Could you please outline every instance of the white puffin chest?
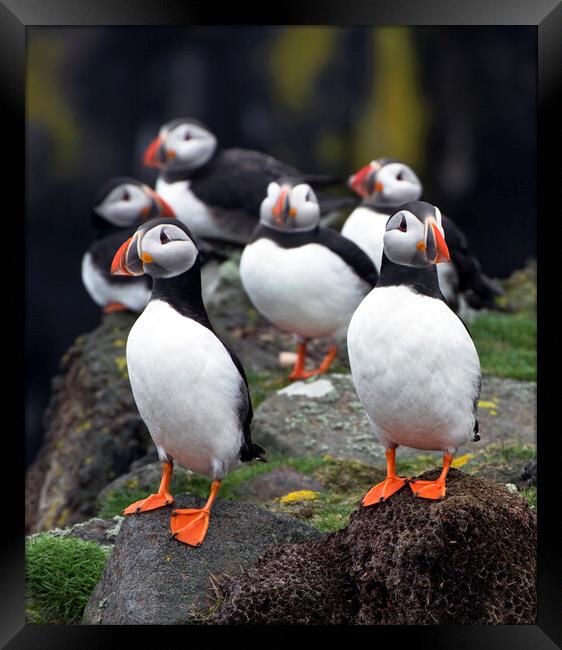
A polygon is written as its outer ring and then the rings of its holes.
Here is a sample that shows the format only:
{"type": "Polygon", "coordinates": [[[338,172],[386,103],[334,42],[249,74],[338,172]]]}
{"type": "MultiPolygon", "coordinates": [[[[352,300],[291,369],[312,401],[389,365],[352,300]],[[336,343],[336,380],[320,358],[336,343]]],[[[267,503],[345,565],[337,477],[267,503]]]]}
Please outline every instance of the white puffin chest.
{"type": "Polygon", "coordinates": [[[209,329],[182,315],[165,302],[153,299],[130,330],[126,349],[129,378],[137,407],[157,446],[192,471],[220,478],[237,460],[243,435],[241,429],[238,409],[243,399],[243,383],[239,372],[223,344],[209,329]]]}
{"type": "Polygon", "coordinates": [[[350,215],[346,221],[341,231],[341,234],[351,240],[361,248],[370,257],[379,273],[382,261],[383,247],[383,238],[387,223],[389,218],[388,214],[380,213],[365,207],[359,206],[350,215]]]}
{"type": "Polygon", "coordinates": [[[221,231],[216,225],[212,214],[207,205],[198,199],[190,188],[191,184],[190,180],[184,180],[171,183],[167,183],[163,178],[159,177],[156,184],[156,192],[171,206],[175,213],[177,218],[189,228],[195,236],[206,237],[215,237],[221,235],[221,231]]]}
{"type": "Polygon", "coordinates": [[[245,247],[240,264],[241,281],[252,302],[265,317],[281,329],[305,337],[331,336],[343,333],[353,313],[370,288],[340,257],[320,244],[308,244],[294,248],[282,248],[269,239],[262,238],[245,247]]]}
{"type": "Polygon", "coordinates": [[[480,373],[479,359],[473,342],[461,321],[442,301],[418,294],[405,286],[375,288],[354,314],[348,330],[348,350],[353,380],[359,396],[381,442],[386,445],[395,444],[430,450],[454,450],[472,437],[474,422],[474,403],[477,396],[480,373]]]}

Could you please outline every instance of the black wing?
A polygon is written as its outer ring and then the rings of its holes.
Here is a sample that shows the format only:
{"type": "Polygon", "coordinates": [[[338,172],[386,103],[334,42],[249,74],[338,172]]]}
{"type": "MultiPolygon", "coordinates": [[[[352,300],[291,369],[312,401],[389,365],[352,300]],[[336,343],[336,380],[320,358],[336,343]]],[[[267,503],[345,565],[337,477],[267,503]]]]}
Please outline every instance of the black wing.
{"type": "Polygon", "coordinates": [[[477,309],[485,307],[496,308],[495,297],[502,295],[504,291],[488,278],[483,272],[479,262],[470,249],[469,243],[465,235],[451,219],[442,214],[442,223],[446,240],[451,256],[451,260],[454,264],[457,271],[459,283],[459,292],[464,294],[470,306],[477,309]]]}
{"type": "Polygon", "coordinates": [[[336,231],[329,228],[319,228],[317,236],[317,243],[327,247],[336,254],[354,270],[357,275],[371,286],[374,287],[378,280],[378,274],[373,263],[366,253],[352,241],[348,239],[336,231]]]}
{"type": "MultiPolygon", "coordinates": [[[[210,168],[192,176],[191,188],[198,198],[209,206],[231,211],[242,211],[257,218],[261,204],[267,193],[267,187],[270,182],[286,179],[294,183],[306,182],[315,187],[340,183],[341,179],[331,176],[313,175],[305,176],[296,169],[262,152],[236,148],[221,150],[214,159],[210,168]]],[[[348,199],[346,205],[350,205],[348,199]]]]}
{"type": "Polygon", "coordinates": [[[125,229],[118,231],[96,240],[89,249],[93,262],[107,280],[114,284],[129,284],[132,282],[143,283],[149,288],[153,285],[150,276],[146,275],[135,277],[111,276],[111,264],[116,252],[125,241],[135,233],[136,228],[132,229],[125,229]]]}
{"type": "Polygon", "coordinates": [[[268,184],[284,176],[300,176],[299,172],[274,158],[260,152],[241,149],[229,149],[219,152],[213,162],[212,169],[206,174],[199,176],[195,174],[192,181],[191,188],[198,198],[211,207],[215,207],[230,210],[241,210],[252,215],[258,216],[261,203],[266,195],[268,184]]]}
{"type": "Polygon", "coordinates": [[[347,208],[353,208],[357,206],[360,201],[360,197],[344,196],[329,196],[325,194],[317,194],[317,196],[321,214],[324,215],[347,208]]]}
{"type": "Polygon", "coordinates": [[[266,462],[265,456],[267,452],[260,446],[253,442],[252,443],[250,430],[253,417],[253,411],[246,374],[243,366],[233,350],[223,341],[223,344],[230,355],[232,360],[239,372],[242,380],[240,387],[241,391],[239,406],[239,416],[242,427],[244,437],[244,441],[240,450],[240,458],[242,462],[247,462],[256,459],[266,462]]]}
{"type": "MultiPolygon", "coordinates": [[[[474,413],[476,415],[478,408],[478,404],[480,397],[482,382],[481,376],[479,376],[478,379],[476,394],[473,407],[474,413]]],[[[480,440],[479,429],[479,423],[476,417],[473,430],[473,441],[476,442],[480,440]]]]}

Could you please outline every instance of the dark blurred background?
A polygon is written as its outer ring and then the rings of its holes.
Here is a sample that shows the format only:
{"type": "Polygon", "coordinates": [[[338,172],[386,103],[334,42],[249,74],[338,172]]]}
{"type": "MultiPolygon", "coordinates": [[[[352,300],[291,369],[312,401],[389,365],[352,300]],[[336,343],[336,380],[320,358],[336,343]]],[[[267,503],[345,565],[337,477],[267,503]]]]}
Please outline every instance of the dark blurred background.
{"type": "Polygon", "coordinates": [[[112,175],[131,175],[153,184],[156,172],[141,167],[142,153],[162,123],[174,117],[191,116],[206,122],[224,147],[237,146],[263,150],[307,172],[349,174],[378,156],[401,158],[415,169],[424,184],[424,199],[436,204],[463,228],[488,275],[504,278],[535,256],[536,56],[536,30],[532,27],[407,27],[389,28],[263,27],[109,28],[29,28],[27,58],[27,463],[34,458],[42,437],[42,418],[49,396],[50,382],[62,355],[77,335],[96,327],[101,311],[91,302],[80,282],[81,257],[91,241],[90,208],[96,189],[112,175]]]}

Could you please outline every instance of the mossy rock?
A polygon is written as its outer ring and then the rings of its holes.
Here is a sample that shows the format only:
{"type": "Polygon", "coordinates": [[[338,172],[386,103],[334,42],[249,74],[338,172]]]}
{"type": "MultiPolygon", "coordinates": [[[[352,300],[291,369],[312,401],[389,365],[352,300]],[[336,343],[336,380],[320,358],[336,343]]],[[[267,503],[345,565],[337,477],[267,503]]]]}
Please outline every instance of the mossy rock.
{"type": "Polygon", "coordinates": [[[128,470],[132,462],[144,455],[152,444],[147,430],[138,413],[133,399],[126,368],[125,347],[128,333],[136,317],[128,312],[119,312],[104,316],[100,325],[93,331],[77,338],[62,360],[60,374],[53,379],[51,399],[45,417],[46,432],[43,446],[27,473],[26,490],[26,531],[35,532],[64,526],[90,518],[95,513],[95,499],[100,490],[110,481],[128,470]]]}
{"type": "MultiPolygon", "coordinates": [[[[296,457],[303,455],[322,456],[329,454],[337,459],[354,460],[374,466],[385,466],[385,448],[376,440],[366,414],[355,390],[351,376],[347,374],[327,374],[312,381],[293,383],[269,396],[256,409],[253,430],[255,438],[271,452],[296,457]]],[[[484,376],[479,409],[481,442],[467,444],[459,453],[477,453],[489,444],[536,444],[536,383],[484,376]]],[[[420,451],[401,447],[397,453],[397,461],[419,457],[420,451]]],[[[441,452],[430,452],[426,455],[433,460],[433,465],[441,459],[441,452]]]]}
{"type": "MultiPolygon", "coordinates": [[[[222,585],[219,606],[207,622],[214,624],[527,624],[536,624],[536,515],[520,495],[511,493],[505,487],[451,468],[447,482],[447,492],[444,499],[437,501],[416,498],[407,485],[385,502],[368,508],[356,507],[347,527],[321,540],[306,544],[285,544],[272,548],[255,564],[238,577],[222,585]]],[[[439,469],[422,474],[421,479],[432,480],[438,476],[439,469]]]]}

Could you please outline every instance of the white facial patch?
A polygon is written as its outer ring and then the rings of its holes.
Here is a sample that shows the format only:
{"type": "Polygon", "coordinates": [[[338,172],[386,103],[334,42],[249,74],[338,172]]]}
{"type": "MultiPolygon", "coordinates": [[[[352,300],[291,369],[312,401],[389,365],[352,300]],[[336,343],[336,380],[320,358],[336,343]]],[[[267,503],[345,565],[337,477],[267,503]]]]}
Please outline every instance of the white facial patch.
{"type": "Polygon", "coordinates": [[[139,245],[139,257],[143,258],[145,272],[153,277],[167,278],[179,275],[190,269],[193,265],[198,255],[198,250],[194,243],[182,229],[170,224],[156,225],[143,235],[139,245]],[[145,261],[146,256],[150,256],[150,261],[145,261]]]}
{"type": "Polygon", "coordinates": [[[107,221],[118,227],[128,227],[134,224],[136,220],[140,218],[143,211],[150,207],[150,198],[146,192],[140,187],[131,183],[124,183],[114,188],[105,198],[102,203],[94,208],[95,212],[107,221]]]}
{"type": "Polygon", "coordinates": [[[208,162],[216,150],[217,141],[214,135],[199,125],[188,123],[182,123],[170,129],[165,130],[163,134],[163,143],[166,156],[166,169],[194,169],[208,162]]]}
{"type": "Polygon", "coordinates": [[[428,263],[425,256],[425,227],[414,214],[407,210],[402,210],[390,218],[387,224],[383,239],[384,251],[389,259],[397,264],[414,267],[427,267],[428,263]]]}
{"type": "Polygon", "coordinates": [[[313,228],[319,223],[320,217],[320,209],[316,195],[310,186],[306,184],[299,184],[292,188],[289,199],[292,213],[290,217],[288,226],[291,231],[296,231],[309,230],[313,228]]]}
{"type": "Polygon", "coordinates": [[[418,200],[422,193],[422,186],[420,180],[410,167],[400,162],[389,163],[381,168],[377,175],[377,182],[381,183],[382,187],[382,191],[377,193],[377,202],[385,203],[389,205],[399,205],[413,201],[418,200]]]}
{"type": "Polygon", "coordinates": [[[260,221],[266,225],[272,227],[278,227],[273,217],[272,211],[281,191],[281,188],[279,184],[275,182],[270,182],[267,188],[267,195],[263,200],[260,206],[260,221]]]}

